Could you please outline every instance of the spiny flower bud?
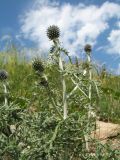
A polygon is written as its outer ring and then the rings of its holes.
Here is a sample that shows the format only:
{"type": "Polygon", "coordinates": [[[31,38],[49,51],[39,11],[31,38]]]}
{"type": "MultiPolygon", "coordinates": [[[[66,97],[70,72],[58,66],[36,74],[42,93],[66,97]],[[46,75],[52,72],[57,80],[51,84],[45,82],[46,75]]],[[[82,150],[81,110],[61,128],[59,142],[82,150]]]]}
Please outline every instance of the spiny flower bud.
{"type": "Polygon", "coordinates": [[[7,79],[8,77],[8,73],[4,70],[0,70],[0,80],[3,81],[7,79]]]}
{"type": "Polygon", "coordinates": [[[92,48],[90,44],[86,44],[84,48],[84,50],[86,53],[90,53],[92,50],[92,48]]]}
{"type": "Polygon", "coordinates": [[[36,58],[36,59],[33,60],[32,66],[34,70],[40,72],[40,73],[44,71],[44,67],[41,60],[36,58]]]}
{"type": "Polygon", "coordinates": [[[53,25],[49,27],[48,27],[47,31],[47,35],[50,40],[53,40],[59,38],[60,34],[60,30],[57,26],[53,25]]]}

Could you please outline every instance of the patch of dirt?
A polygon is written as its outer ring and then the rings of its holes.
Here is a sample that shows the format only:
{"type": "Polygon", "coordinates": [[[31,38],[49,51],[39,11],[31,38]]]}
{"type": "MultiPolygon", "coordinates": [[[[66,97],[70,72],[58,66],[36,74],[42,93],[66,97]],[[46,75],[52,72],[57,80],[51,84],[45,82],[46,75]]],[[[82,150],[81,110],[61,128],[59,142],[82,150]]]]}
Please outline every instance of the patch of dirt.
{"type": "Polygon", "coordinates": [[[118,124],[108,123],[100,121],[97,121],[96,124],[96,129],[97,127],[96,131],[94,131],[91,135],[92,138],[95,138],[101,141],[102,144],[109,143],[111,144],[113,148],[119,149],[120,147],[120,135],[119,137],[120,133],[120,125],[118,124]]]}

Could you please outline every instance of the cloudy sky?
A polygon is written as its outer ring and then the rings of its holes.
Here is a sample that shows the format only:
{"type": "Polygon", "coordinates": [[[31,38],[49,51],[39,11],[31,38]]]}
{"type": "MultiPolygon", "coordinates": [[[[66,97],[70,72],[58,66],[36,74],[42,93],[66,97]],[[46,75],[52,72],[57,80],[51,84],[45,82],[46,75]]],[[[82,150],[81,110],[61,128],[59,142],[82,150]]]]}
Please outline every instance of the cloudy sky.
{"type": "Polygon", "coordinates": [[[19,42],[21,46],[28,47],[33,47],[38,48],[45,51],[48,51],[51,44],[46,36],[46,30],[49,26],[54,24],[59,26],[61,33],[61,41],[65,47],[69,51],[71,55],[81,57],[83,53],[82,51],[83,47],[87,42],[93,45],[93,56],[95,60],[102,64],[106,64],[107,68],[112,69],[118,74],[120,74],[120,0],[68,0],[9,0],[11,1],[5,0],[0,0],[0,43],[4,42],[11,36],[14,40],[19,42]]]}

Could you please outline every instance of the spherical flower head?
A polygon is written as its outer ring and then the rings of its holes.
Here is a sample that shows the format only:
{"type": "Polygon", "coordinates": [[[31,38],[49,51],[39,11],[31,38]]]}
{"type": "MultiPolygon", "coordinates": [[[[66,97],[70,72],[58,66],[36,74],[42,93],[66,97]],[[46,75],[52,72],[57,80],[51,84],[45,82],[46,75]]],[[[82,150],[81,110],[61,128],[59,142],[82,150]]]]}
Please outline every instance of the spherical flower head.
{"type": "Polygon", "coordinates": [[[59,38],[60,34],[60,30],[57,26],[53,25],[49,27],[48,27],[47,31],[47,35],[50,40],[53,40],[59,38]]]}
{"type": "Polygon", "coordinates": [[[4,70],[0,70],[0,80],[3,81],[7,79],[8,77],[8,73],[4,70]]]}
{"type": "Polygon", "coordinates": [[[84,50],[86,53],[90,53],[92,50],[92,48],[90,44],[86,44],[84,48],[84,50]]]}
{"type": "Polygon", "coordinates": [[[41,60],[36,58],[36,59],[33,60],[32,66],[35,71],[42,73],[44,71],[44,67],[41,60]]]}

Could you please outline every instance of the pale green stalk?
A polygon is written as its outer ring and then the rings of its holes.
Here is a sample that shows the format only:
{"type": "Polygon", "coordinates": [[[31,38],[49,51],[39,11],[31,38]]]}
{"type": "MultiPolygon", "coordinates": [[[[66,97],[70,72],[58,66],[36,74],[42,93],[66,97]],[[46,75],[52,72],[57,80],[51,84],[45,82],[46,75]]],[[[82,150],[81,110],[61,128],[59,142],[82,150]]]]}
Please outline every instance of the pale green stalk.
{"type": "MultiPolygon", "coordinates": [[[[92,106],[91,102],[92,96],[92,84],[91,86],[92,76],[91,65],[91,61],[90,52],[88,52],[87,55],[87,59],[90,67],[88,71],[89,77],[89,82],[88,95],[89,100],[88,109],[88,122],[89,120],[88,125],[88,131],[89,129],[89,124],[91,116],[91,110],[92,106]]],[[[87,133],[84,137],[85,137],[86,146],[86,150],[89,151],[89,141],[88,143],[89,137],[87,133]]]]}
{"type": "MultiPolygon", "coordinates": [[[[88,119],[90,119],[91,115],[91,110],[92,106],[91,102],[92,96],[92,87],[91,83],[92,79],[92,72],[90,67],[89,70],[89,91],[88,95],[89,99],[88,114],[88,119]]],[[[90,53],[87,54],[88,62],[91,68],[91,60],[90,53]]]]}
{"type": "Polygon", "coordinates": [[[6,84],[3,84],[5,97],[4,102],[5,105],[8,105],[7,94],[7,89],[6,84]]]}
{"type": "MultiPolygon", "coordinates": [[[[62,80],[63,92],[63,116],[65,120],[67,117],[67,101],[66,88],[65,78],[63,74],[62,76],[62,80]]],[[[60,55],[59,57],[59,66],[62,72],[63,70],[64,72],[63,63],[60,55]]]]}
{"type": "Polygon", "coordinates": [[[64,71],[62,59],[60,53],[61,52],[60,48],[60,44],[58,39],[57,38],[54,42],[56,46],[59,53],[58,52],[59,56],[59,60],[58,58],[59,62],[59,67],[62,72],[62,78],[61,76],[62,80],[63,96],[63,118],[66,119],[67,117],[68,110],[67,109],[67,99],[66,86],[65,78],[63,74],[64,71]]]}

